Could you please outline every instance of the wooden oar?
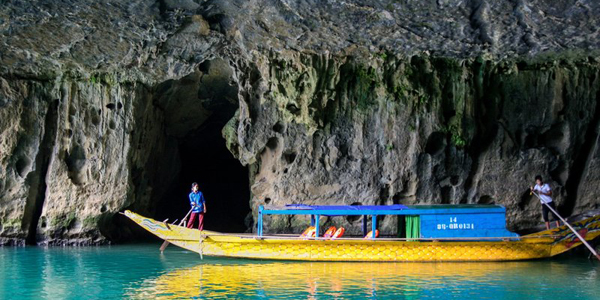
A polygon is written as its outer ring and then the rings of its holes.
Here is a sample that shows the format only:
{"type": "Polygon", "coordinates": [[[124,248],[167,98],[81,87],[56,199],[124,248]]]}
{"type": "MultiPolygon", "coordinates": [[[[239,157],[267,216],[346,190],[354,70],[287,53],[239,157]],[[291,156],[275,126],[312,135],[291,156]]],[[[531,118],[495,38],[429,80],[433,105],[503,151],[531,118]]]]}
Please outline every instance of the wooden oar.
{"type": "MultiPolygon", "coordinates": [[[[161,254],[164,251],[169,244],[170,242],[166,240],[165,240],[161,246],[160,248],[161,254]]],[[[189,215],[192,211],[193,210],[193,206],[190,210],[181,221],[178,225],[181,226],[185,222],[189,215]]]]}
{"type": "Polygon", "coordinates": [[[541,201],[541,197],[535,192],[532,193],[535,195],[539,198],[543,205],[546,205],[548,209],[550,209],[555,215],[559,217],[564,224],[568,226],[568,227],[579,239],[590,251],[593,255],[595,255],[598,260],[600,260],[600,256],[587,242],[567,221],[561,216],[548,204],[542,201],[541,201]]]}

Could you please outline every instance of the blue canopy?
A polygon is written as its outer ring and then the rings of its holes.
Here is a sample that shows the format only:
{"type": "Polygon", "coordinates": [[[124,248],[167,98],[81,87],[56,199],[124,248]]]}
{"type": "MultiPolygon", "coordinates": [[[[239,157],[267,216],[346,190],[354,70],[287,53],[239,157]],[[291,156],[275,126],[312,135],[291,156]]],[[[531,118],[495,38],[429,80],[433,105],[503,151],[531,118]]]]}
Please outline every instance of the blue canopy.
{"type": "Polygon", "coordinates": [[[377,226],[377,216],[390,215],[419,216],[420,237],[450,237],[507,236],[516,235],[507,231],[505,227],[505,207],[498,205],[477,205],[473,204],[451,205],[417,205],[407,206],[399,204],[391,205],[320,205],[290,204],[283,206],[259,206],[257,226],[258,237],[263,235],[263,215],[310,215],[311,226],[315,226],[318,238],[319,224],[319,218],[323,216],[362,216],[363,234],[367,234],[367,216],[371,217],[372,230],[374,239],[377,226]]]}
{"type": "Polygon", "coordinates": [[[333,210],[350,211],[374,211],[395,210],[399,210],[410,209],[406,206],[401,204],[389,205],[329,205],[331,206],[323,205],[317,205],[295,204],[288,204],[284,206],[287,209],[294,209],[309,210],[317,212],[320,211],[329,211],[333,210]]]}

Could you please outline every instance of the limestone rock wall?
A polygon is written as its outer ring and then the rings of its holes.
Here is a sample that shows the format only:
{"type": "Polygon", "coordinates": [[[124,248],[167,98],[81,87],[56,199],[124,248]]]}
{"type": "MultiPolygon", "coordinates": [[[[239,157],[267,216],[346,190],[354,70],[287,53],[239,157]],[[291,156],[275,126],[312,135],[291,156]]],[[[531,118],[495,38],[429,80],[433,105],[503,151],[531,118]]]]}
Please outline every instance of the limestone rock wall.
{"type": "MultiPolygon", "coordinates": [[[[262,204],[281,205],[292,202],[315,204],[407,204],[464,203],[501,204],[507,207],[510,227],[515,230],[539,223],[539,202],[527,193],[534,176],[541,173],[554,188],[554,196],[562,212],[569,214],[598,206],[593,187],[594,169],[599,112],[597,104],[600,99],[599,63],[593,58],[576,61],[507,61],[499,63],[482,59],[460,60],[427,56],[404,58],[376,55],[369,59],[284,53],[274,54],[258,66],[262,80],[247,98],[248,112],[240,115],[237,139],[229,141],[242,162],[252,165],[252,208],[262,204]]],[[[306,220],[274,219],[273,229],[300,229],[306,220]]],[[[326,221],[349,227],[358,224],[339,218],[326,221]]],[[[385,226],[395,227],[391,219],[385,226]]]]}
{"type": "MultiPolygon", "coordinates": [[[[258,205],[291,203],[336,204],[498,203],[507,206],[509,228],[518,229],[536,224],[540,219],[538,202],[526,192],[535,174],[543,175],[553,185],[559,209],[567,215],[598,207],[600,99],[598,17],[600,6],[596,1],[238,1],[76,1],[7,1],[0,10],[0,244],[95,244],[126,239],[134,235],[116,214],[127,208],[153,216],[168,185],[181,166],[176,143],[227,103],[237,102],[238,110],[221,132],[231,153],[250,169],[249,203],[255,216],[258,205]]],[[[297,230],[305,225],[302,218],[273,218],[267,225],[270,231],[297,230]]],[[[338,218],[324,221],[357,230],[359,219],[338,218]]],[[[384,229],[397,226],[391,218],[382,222],[384,229]]]]}
{"type": "Polygon", "coordinates": [[[152,162],[166,153],[150,149],[163,149],[163,128],[160,122],[161,116],[152,104],[151,97],[144,87],[138,84],[111,85],[106,83],[65,81],[43,84],[25,81],[18,81],[3,86],[3,92],[12,96],[14,101],[2,109],[3,130],[2,151],[6,154],[2,158],[2,237],[22,243],[23,236],[36,241],[35,232],[50,244],[53,239],[92,242],[99,242],[104,239],[99,229],[110,223],[115,212],[130,206],[143,210],[148,210],[150,195],[154,192],[151,185],[155,172],[161,165],[152,162]]]}

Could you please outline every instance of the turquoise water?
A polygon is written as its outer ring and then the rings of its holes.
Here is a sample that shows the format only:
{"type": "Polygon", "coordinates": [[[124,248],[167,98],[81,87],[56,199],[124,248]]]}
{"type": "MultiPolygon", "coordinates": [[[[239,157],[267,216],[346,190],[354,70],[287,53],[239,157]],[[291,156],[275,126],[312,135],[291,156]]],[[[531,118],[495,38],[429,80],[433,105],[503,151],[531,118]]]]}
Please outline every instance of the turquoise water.
{"type": "Polygon", "coordinates": [[[302,299],[452,299],[600,299],[600,264],[583,259],[561,259],[525,262],[495,263],[330,263],[266,262],[242,260],[206,258],[202,261],[197,254],[170,245],[162,256],[158,250],[159,244],[80,248],[0,248],[0,299],[118,299],[122,298],[145,299],[161,298],[234,299],[264,299],[279,298],[302,299]]]}

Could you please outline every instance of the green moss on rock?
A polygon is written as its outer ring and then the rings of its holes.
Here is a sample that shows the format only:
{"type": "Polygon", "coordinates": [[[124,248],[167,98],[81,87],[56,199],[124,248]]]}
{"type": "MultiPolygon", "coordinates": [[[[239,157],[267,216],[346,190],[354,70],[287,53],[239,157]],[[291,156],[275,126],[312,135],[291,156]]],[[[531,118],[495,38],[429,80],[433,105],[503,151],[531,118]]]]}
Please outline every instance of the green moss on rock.
{"type": "Polygon", "coordinates": [[[76,213],[74,212],[70,212],[65,214],[59,215],[56,217],[52,219],[51,223],[50,223],[53,228],[65,228],[67,229],[73,226],[73,225],[77,219],[76,213]]]}

